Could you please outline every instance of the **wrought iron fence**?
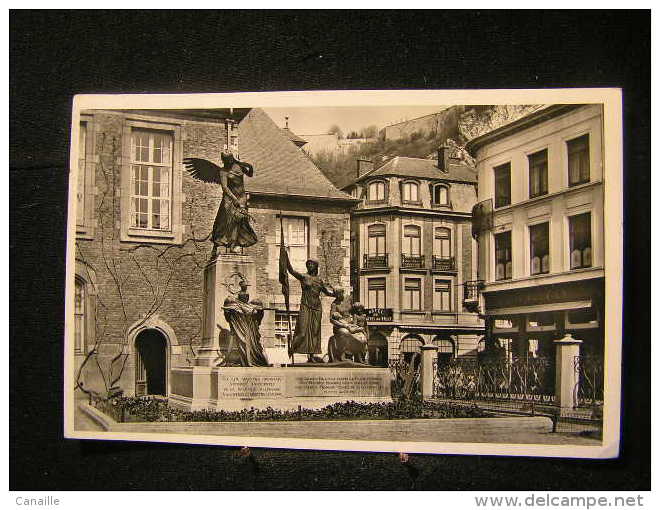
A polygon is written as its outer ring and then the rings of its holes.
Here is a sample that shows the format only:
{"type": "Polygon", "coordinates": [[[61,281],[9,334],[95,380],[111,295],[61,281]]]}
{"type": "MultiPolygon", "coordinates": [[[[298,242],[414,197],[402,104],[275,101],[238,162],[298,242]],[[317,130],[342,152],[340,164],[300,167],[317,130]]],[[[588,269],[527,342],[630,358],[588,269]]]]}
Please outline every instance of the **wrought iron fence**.
{"type": "Polygon", "coordinates": [[[443,398],[474,400],[502,400],[531,401],[542,403],[554,402],[554,389],[553,384],[554,368],[550,359],[542,357],[520,357],[483,361],[476,359],[454,359],[447,361],[436,361],[434,388],[434,395],[443,398]]]}
{"type": "Polygon", "coordinates": [[[419,391],[419,375],[418,356],[413,356],[410,360],[406,360],[403,356],[398,355],[391,357],[388,361],[388,367],[392,375],[391,390],[392,397],[396,399],[403,398],[411,398],[419,391]]]}
{"type": "Polygon", "coordinates": [[[604,395],[604,368],[602,356],[576,356],[574,359],[574,368],[577,382],[574,392],[574,401],[577,407],[595,407],[602,406],[604,395]]]}

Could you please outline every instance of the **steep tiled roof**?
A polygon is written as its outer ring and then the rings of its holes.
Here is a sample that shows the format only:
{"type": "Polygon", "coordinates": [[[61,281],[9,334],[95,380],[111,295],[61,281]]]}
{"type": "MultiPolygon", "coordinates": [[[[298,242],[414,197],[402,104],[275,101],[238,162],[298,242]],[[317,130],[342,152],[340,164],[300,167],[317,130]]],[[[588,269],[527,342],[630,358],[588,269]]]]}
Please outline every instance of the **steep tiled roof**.
{"type": "Polygon", "coordinates": [[[282,129],[282,130],[291,142],[292,142],[299,147],[303,146],[308,142],[302,138],[294,133],[287,127],[283,128],[282,129]]]}
{"type": "Polygon", "coordinates": [[[393,176],[412,177],[428,179],[440,179],[449,181],[476,182],[477,178],[476,171],[464,164],[449,163],[447,172],[440,171],[437,166],[437,160],[397,156],[378,168],[365,174],[354,182],[358,182],[370,177],[381,176],[393,176]]]}
{"type": "Polygon", "coordinates": [[[339,190],[327,179],[316,165],[295,145],[290,141],[286,135],[263,110],[255,108],[239,123],[240,149],[240,159],[254,166],[254,177],[246,179],[246,187],[248,192],[259,193],[353,200],[349,195],[339,190]]]}

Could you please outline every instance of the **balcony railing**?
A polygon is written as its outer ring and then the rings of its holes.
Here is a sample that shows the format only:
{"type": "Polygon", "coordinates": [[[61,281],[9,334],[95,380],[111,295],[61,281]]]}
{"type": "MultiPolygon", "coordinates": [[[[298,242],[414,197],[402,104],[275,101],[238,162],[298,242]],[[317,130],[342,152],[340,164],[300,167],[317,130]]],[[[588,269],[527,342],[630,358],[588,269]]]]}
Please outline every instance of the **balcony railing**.
{"type": "Polygon", "coordinates": [[[423,268],[425,265],[425,255],[411,255],[401,254],[401,268],[414,269],[423,268]]]}
{"type": "Polygon", "coordinates": [[[433,256],[432,263],[432,268],[435,270],[447,271],[451,271],[455,270],[455,257],[445,257],[433,256]]]}
{"type": "Polygon", "coordinates": [[[372,321],[389,322],[393,321],[393,309],[389,308],[370,308],[365,310],[366,317],[368,321],[372,321]]]}
{"type": "Polygon", "coordinates": [[[388,254],[378,255],[373,255],[363,254],[363,269],[379,269],[388,267],[388,254]]]}
{"type": "Polygon", "coordinates": [[[483,280],[475,280],[473,281],[466,281],[464,284],[464,302],[469,303],[473,303],[478,302],[479,298],[479,293],[483,286],[483,280]]]}

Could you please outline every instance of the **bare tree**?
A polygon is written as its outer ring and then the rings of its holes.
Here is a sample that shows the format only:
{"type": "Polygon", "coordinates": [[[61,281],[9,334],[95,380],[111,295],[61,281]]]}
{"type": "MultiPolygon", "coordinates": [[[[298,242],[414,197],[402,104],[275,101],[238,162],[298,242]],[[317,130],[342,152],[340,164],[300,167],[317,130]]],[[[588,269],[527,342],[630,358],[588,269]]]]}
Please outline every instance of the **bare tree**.
{"type": "Polygon", "coordinates": [[[344,138],[344,134],[342,130],[337,124],[333,124],[328,130],[328,134],[336,134],[340,140],[344,138]]]}

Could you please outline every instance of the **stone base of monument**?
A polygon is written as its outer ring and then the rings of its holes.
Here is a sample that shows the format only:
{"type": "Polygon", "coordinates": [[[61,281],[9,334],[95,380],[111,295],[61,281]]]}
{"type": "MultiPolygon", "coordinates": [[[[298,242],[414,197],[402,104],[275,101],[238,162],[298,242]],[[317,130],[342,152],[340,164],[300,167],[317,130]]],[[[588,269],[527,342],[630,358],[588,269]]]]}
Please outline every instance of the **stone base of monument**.
{"type": "Polygon", "coordinates": [[[328,367],[318,370],[311,366],[299,367],[195,367],[173,368],[171,374],[169,404],[173,407],[189,410],[225,410],[229,411],[253,408],[260,409],[297,410],[299,406],[311,409],[318,409],[337,402],[353,401],[364,403],[391,402],[391,374],[388,368],[347,368],[328,367]]]}

